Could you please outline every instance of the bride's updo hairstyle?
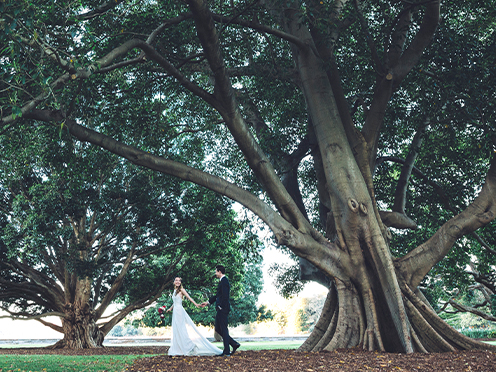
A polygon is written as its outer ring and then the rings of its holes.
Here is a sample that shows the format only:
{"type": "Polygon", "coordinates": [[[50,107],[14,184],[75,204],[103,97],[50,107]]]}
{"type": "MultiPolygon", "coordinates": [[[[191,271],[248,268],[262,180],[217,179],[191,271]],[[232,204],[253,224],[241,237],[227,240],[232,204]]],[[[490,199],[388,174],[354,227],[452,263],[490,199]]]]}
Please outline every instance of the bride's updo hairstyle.
{"type": "Polygon", "coordinates": [[[179,278],[181,282],[181,283],[177,288],[175,284],[174,285],[175,290],[176,292],[176,296],[180,291],[181,293],[182,287],[183,289],[182,282],[182,278],[178,277],[174,278],[176,279],[179,278]]]}

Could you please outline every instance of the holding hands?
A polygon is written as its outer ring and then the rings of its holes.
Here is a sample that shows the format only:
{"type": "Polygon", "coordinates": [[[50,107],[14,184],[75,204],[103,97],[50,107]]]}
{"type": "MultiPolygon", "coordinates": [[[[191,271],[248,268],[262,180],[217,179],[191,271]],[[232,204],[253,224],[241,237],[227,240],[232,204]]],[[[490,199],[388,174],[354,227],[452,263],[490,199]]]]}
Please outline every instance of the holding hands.
{"type": "Polygon", "coordinates": [[[207,301],[202,303],[198,306],[202,307],[202,308],[207,306],[208,304],[209,306],[209,302],[207,301]]]}

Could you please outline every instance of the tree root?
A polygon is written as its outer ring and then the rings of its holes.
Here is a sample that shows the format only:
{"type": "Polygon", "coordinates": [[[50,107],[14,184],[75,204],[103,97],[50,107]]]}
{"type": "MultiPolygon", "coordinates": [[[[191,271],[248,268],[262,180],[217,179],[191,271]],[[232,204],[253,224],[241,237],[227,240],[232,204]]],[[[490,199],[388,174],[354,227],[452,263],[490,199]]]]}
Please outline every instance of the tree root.
{"type": "Polygon", "coordinates": [[[427,351],[440,351],[471,350],[475,349],[482,350],[496,350],[496,346],[481,342],[470,338],[460,333],[450,326],[435,313],[432,308],[423,302],[404,282],[401,287],[404,295],[406,297],[405,302],[408,313],[409,311],[410,322],[417,334],[420,342],[427,351]]]}

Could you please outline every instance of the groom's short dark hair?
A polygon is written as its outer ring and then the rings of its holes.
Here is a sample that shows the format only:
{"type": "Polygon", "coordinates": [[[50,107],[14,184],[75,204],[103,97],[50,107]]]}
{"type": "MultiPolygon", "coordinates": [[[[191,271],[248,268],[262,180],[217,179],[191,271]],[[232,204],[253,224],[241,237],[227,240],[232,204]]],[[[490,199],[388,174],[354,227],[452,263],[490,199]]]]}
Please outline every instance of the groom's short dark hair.
{"type": "Polygon", "coordinates": [[[225,274],[225,267],[222,265],[217,265],[216,268],[216,270],[222,272],[220,273],[225,274]]]}

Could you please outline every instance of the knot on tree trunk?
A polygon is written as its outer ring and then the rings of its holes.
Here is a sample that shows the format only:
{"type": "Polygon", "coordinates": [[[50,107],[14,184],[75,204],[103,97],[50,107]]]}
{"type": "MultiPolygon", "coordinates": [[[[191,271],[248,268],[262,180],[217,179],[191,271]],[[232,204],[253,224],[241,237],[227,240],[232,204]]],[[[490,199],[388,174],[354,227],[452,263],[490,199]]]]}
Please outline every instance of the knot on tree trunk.
{"type": "Polygon", "coordinates": [[[289,230],[284,230],[280,232],[275,234],[276,239],[279,245],[287,245],[293,238],[293,233],[289,230]]]}
{"type": "Polygon", "coordinates": [[[355,213],[357,213],[359,208],[359,203],[354,199],[352,198],[348,200],[348,205],[351,211],[355,213]]]}
{"type": "Polygon", "coordinates": [[[360,203],[360,211],[365,215],[369,214],[368,213],[368,210],[365,204],[364,203],[360,203]]]}

